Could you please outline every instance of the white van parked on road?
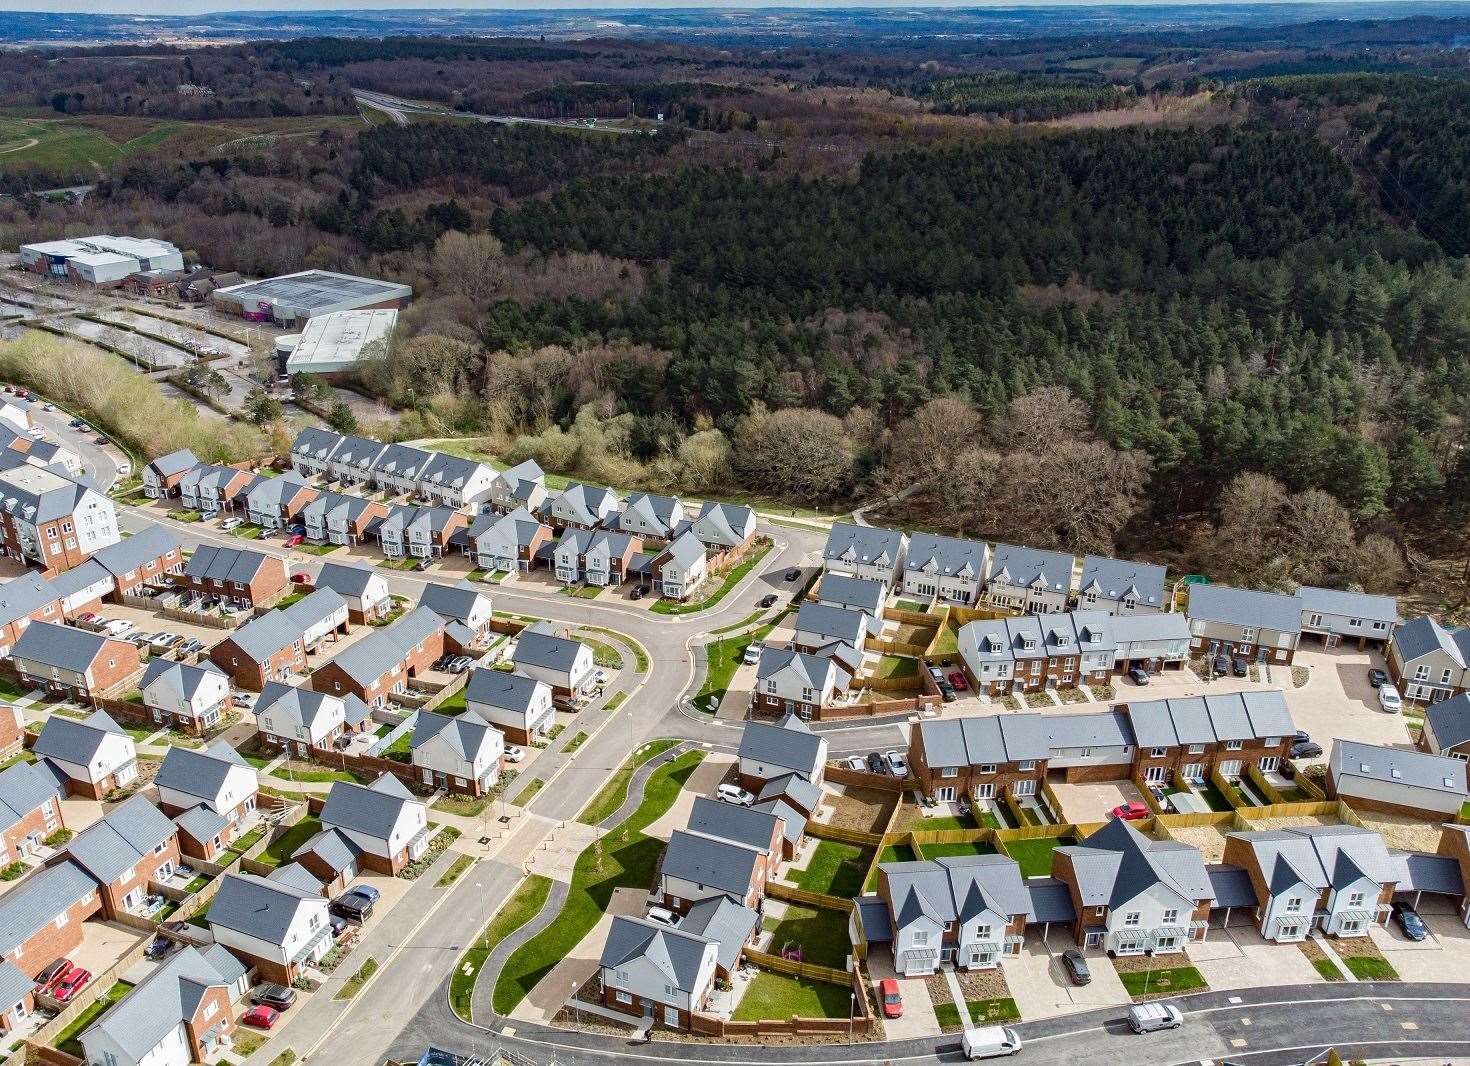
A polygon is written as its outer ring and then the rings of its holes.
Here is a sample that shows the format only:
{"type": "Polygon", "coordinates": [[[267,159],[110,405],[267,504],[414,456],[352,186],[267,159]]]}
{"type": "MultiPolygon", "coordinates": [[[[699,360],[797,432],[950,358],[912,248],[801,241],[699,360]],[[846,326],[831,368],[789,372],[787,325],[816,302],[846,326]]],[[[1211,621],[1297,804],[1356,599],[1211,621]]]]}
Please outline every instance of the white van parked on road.
{"type": "Polygon", "coordinates": [[[1182,1013],[1174,1006],[1157,1003],[1145,1003],[1131,1006],[1128,1017],[1128,1023],[1133,1032],[1141,1034],[1160,1030],[1181,1028],[1183,1021],[1182,1013]]]}
{"type": "Polygon", "coordinates": [[[963,1053],[968,1060],[984,1059],[1015,1055],[1022,1049],[1022,1041],[1012,1028],[999,1026],[988,1026],[977,1028],[966,1028],[963,1033],[962,1046],[963,1053]]]}

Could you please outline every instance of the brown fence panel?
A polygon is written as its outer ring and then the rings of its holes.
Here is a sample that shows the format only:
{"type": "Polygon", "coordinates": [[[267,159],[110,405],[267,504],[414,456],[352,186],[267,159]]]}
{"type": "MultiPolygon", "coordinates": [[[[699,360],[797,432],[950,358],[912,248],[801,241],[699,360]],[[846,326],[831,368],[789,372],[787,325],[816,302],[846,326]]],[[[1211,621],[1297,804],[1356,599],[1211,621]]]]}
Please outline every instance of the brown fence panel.
{"type": "Polygon", "coordinates": [[[1317,800],[1327,800],[1325,791],[1317,782],[1298,769],[1294,782],[1303,792],[1317,800]]]}
{"type": "Polygon", "coordinates": [[[883,837],[878,834],[836,826],[825,823],[812,821],[807,823],[806,832],[810,836],[863,847],[876,847],[882,845],[883,837]]]}
{"type": "Polygon", "coordinates": [[[805,890],[777,881],[767,881],[764,892],[769,897],[823,909],[838,910],[851,913],[855,906],[853,900],[805,890]]]}
{"type": "Polygon", "coordinates": [[[994,839],[1000,843],[1016,842],[1052,838],[1059,839],[1076,835],[1077,827],[1069,823],[1060,823],[1051,825],[1029,825],[1014,829],[1002,829],[992,831],[994,839]]]}
{"type": "Polygon", "coordinates": [[[777,972],[830,984],[847,985],[851,979],[849,971],[814,964],[783,959],[779,955],[775,955],[747,947],[743,953],[745,958],[756,965],[777,972]]]}
{"type": "Polygon", "coordinates": [[[987,829],[921,830],[915,829],[909,835],[912,842],[918,844],[980,843],[993,841],[997,831],[987,829]]]}
{"type": "MultiPolygon", "coordinates": [[[[853,786],[899,792],[903,792],[908,786],[908,782],[886,774],[874,774],[863,771],[856,771],[837,763],[829,763],[825,770],[826,781],[853,786]]],[[[807,827],[810,833],[816,823],[812,823],[807,827]]]]}

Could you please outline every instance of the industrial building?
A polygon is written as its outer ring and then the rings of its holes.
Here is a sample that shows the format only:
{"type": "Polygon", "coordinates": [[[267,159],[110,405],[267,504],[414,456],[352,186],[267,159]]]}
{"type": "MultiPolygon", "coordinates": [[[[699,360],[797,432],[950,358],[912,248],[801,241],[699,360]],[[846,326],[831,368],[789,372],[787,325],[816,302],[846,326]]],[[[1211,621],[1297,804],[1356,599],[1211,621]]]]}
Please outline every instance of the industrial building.
{"type": "Polygon", "coordinates": [[[403,309],[412,297],[412,288],[403,284],[318,270],[309,270],[283,276],[216,289],[209,296],[217,310],[256,321],[271,321],[285,325],[305,322],[316,317],[342,311],[366,309],[403,309]]]}
{"type": "Polygon", "coordinates": [[[180,250],[170,243],[157,239],[111,236],[106,234],[21,245],[20,264],[32,272],[64,279],[80,284],[109,287],[118,285],[134,274],[182,271],[185,265],[180,250]]]}
{"type": "Polygon", "coordinates": [[[398,314],[394,309],[340,311],[317,315],[309,320],[301,333],[280,336],[275,341],[279,372],[285,376],[301,373],[327,376],[351,372],[364,357],[364,350],[374,346],[368,354],[386,355],[398,314]]]}

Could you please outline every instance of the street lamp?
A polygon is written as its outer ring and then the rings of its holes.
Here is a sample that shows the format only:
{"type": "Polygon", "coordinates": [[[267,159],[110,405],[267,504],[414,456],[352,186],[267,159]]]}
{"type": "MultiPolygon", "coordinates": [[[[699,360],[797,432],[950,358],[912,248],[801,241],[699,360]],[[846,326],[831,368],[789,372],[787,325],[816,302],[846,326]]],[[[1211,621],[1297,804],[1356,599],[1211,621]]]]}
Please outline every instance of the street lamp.
{"type": "Polygon", "coordinates": [[[854,1038],[853,1031],[855,1008],[855,1000],[856,992],[854,989],[850,994],[849,1025],[848,1044],[851,1045],[854,1038]]]}

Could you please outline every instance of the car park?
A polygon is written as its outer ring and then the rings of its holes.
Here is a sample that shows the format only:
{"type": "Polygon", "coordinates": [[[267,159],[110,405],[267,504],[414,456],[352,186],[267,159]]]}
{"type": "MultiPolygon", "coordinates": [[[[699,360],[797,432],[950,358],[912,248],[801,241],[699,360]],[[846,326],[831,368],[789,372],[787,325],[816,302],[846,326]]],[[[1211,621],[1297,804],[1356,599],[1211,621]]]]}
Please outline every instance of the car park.
{"type": "Polygon", "coordinates": [[[1150,683],[1150,679],[1146,670],[1136,666],[1129,669],[1128,676],[1135,685],[1142,686],[1146,686],[1150,683]]]}
{"type": "Polygon", "coordinates": [[[1412,905],[1402,901],[1395,901],[1390,909],[1393,920],[1407,939],[1417,942],[1423,942],[1428,936],[1429,932],[1426,925],[1412,905]]]}
{"type": "Polygon", "coordinates": [[[51,990],[51,994],[58,1002],[65,1003],[70,1001],[91,979],[92,975],[88,970],[78,967],[73,967],[61,980],[57,981],[51,990]]]}
{"type": "Polygon", "coordinates": [[[961,1049],[965,1058],[972,1061],[976,1060],[1012,1056],[1018,1053],[1022,1048],[1022,1040],[1012,1028],[999,1026],[987,1026],[979,1028],[966,1028],[962,1034],[961,1049]]]}
{"type": "Polygon", "coordinates": [[[1386,671],[1380,668],[1374,668],[1369,670],[1368,676],[1371,687],[1377,688],[1386,683],[1389,679],[1386,671]]]}
{"type": "Polygon", "coordinates": [[[955,702],[957,698],[955,690],[946,680],[938,685],[943,702],[955,702]]]}
{"type": "Polygon", "coordinates": [[[278,1019],[280,1012],[270,1006],[258,1005],[252,1007],[243,1014],[240,1019],[241,1024],[264,1030],[271,1030],[278,1019]]]}
{"type": "Polygon", "coordinates": [[[1059,959],[1063,970],[1071,984],[1080,986],[1089,984],[1092,978],[1089,967],[1085,958],[1079,950],[1073,948],[1063,951],[1059,959]]]}
{"type": "Polygon", "coordinates": [[[202,641],[195,638],[189,638],[179,645],[178,649],[181,653],[188,654],[195,654],[203,651],[205,646],[202,641]]]}
{"type": "Polygon", "coordinates": [[[878,752],[874,752],[867,755],[866,766],[868,772],[881,775],[885,773],[885,767],[883,758],[878,752]]]}
{"type": "Polygon", "coordinates": [[[1378,695],[1380,706],[1387,713],[1398,714],[1402,709],[1403,705],[1401,696],[1394,684],[1384,684],[1378,688],[1378,695]]]}
{"type": "Polygon", "coordinates": [[[1143,801],[1132,801],[1118,805],[1109,812],[1115,818],[1126,821],[1137,820],[1147,818],[1151,813],[1149,808],[1143,801]]]}
{"type": "Polygon", "coordinates": [[[649,921],[672,928],[678,925],[680,917],[677,913],[665,907],[657,906],[649,908],[646,916],[649,921]]]}
{"type": "Polygon", "coordinates": [[[297,993],[292,988],[276,983],[266,983],[257,987],[253,992],[251,998],[254,1003],[264,1005],[283,1012],[297,999],[297,993]]]}
{"type": "Polygon", "coordinates": [[[732,783],[725,782],[717,786],[716,793],[718,798],[723,801],[745,807],[751,807],[755,801],[755,796],[750,792],[732,783]]]}
{"type": "Polygon", "coordinates": [[[1322,756],[1324,749],[1317,743],[1310,741],[1304,741],[1293,744],[1291,751],[1292,758],[1314,758],[1322,756]]]}
{"type": "Polygon", "coordinates": [[[374,906],[374,901],[358,890],[351,890],[332,901],[329,906],[329,912],[337,915],[357,924],[364,924],[370,916],[374,906]]]}
{"type": "Polygon", "coordinates": [[[884,753],[884,763],[889,773],[896,777],[903,778],[908,777],[908,767],[903,752],[896,750],[889,750],[884,753]]]}
{"type": "Polygon", "coordinates": [[[878,1000],[882,1007],[884,1017],[897,1019],[903,1016],[903,1004],[897,980],[893,978],[885,978],[879,982],[878,991],[878,1000]]]}
{"type": "Polygon", "coordinates": [[[1155,1003],[1142,1003],[1130,1007],[1128,1017],[1129,1028],[1135,1033],[1141,1034],[1162,1030],[1181,1028],[1183,1022],[1183,1015],[1177,1008],[1169,1004],[1155,1003]]]}
{"type": "Polygon", "coordinates": [[[134,623],[125,619],[114,619],[101,624],[101,629],[109,635],[119,639],[124,638],[138,628],[134,623]]]}
{"type": "Polygon", "coordinates": [[[224,520],[220,524],[221,531],[229,531],[240,527],[244,524],[244,520],[235,515],[224,520]]]}

